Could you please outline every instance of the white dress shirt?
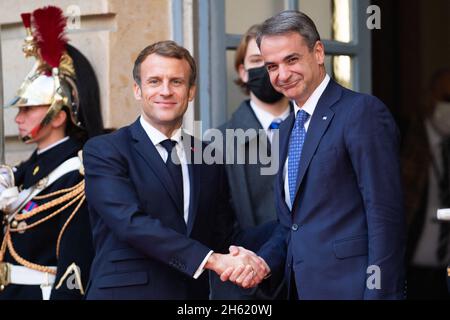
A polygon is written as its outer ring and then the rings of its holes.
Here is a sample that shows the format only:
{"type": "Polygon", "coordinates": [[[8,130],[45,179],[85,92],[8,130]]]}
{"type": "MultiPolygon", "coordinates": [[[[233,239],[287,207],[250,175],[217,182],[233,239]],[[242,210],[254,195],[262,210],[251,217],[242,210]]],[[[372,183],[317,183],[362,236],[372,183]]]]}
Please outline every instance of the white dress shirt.
{"type": "MultiPolygon", "coordinates": [[[[310,115],[304,125],[305,131],[308,131],[309,124],[319,100],[326,88],[330,80],[329,74],[326,74],[323,80],[320,84],[314,91],[302,107],[299,107],[295,101],[293,101],[294,105],[294,117],[297,117],[297,114],[300,109],[302,109],[310,115]]],[[[283,170],[284,184],[285,201],[289,209],[292,209],[292,202],[290,198],[289,186],[288,175],[288,164],[289,158],[287,157],[283,170]]]]}
{"type": "Polygon", "coordinates": [[[250,105],[252,109],[255,114],[257,119],[266,133],[268,137],[270,142],[272,142],[273,134],[273,133],[272,129],[269,129],[270,124],[276,119],[281,119],[279,120],[283,121],[289,116],[290,110],[289,106],[287,106],[286,110],[279,116],[274,116],[274,115],[258,106],[254,101],[250,100],[250,105]]]}
{"type": "MultiPolygon", "coordinates": [[[[182,136],[182,132],[180,127],[174,133],[170,139],[176,141],[175,149],[180,160],[181,164],[183,183],[183,195],[184,203],[183,207],[184,219],[185,223],[187,224],[189,214],[190,194],[190,184],[189,173],[186,158],[185,151],[183,145],[181,142],[182,136]]],[[[141,116],[140,118],[140,122],[145,131],[160,155],[164,162],[166,162],[168,158],[168,152],[160,143],[165,140],[169,139],[162,133],[151,125],[141,116]]]]}
{"type": "MultiPolygon", "coordinates": [[[[182,129],[178,128],[174,133],[170,139],[177,142],[175,146],[175,149],[180,160],[182,170],[183,186],[184,212],[184,218],[186,225],[188,220],[189,215],[190,197],[190,181],[188,168],[186,156],[184,148],[183,143],[181,143],[182,137],[182,129]]],[[[141,116],[140,119],[140,123],[148,136],[157,150],[164,162],[166,162],[169,156],[167,151],[160,143],[165,140],[169,138],[155,128],[150,124],[141,116]]],[[[204,259],[197,270],[193,277],[195,280],[201,275],[204,270],[204,267],[206,263],[213,251],[210,251],[204,259]]]]}

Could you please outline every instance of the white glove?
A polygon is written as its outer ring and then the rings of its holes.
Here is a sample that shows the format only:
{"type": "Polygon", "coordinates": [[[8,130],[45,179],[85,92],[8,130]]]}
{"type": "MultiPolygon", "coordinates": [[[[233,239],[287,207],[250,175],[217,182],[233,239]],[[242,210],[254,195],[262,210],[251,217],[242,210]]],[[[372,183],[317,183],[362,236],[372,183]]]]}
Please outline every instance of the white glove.
{"type": "Polygon", "coordinates": [[[437,212],[437,219],[443,221],[450,221],[450,208],[444,208],[442,209],[438,209],[437,212]]]}
{"type": "Polygon", "coordinates": [[[12,170],[9,166],[1,165],[0,168],[0,210],[4,210],[13,203],[17,199],[19,194],[16,186],[15,185],[14,175],[12,170]]]}
{"type": "Polygon", "coordinates": [[[5,189],[9,188],[13,186],[14,186],[14,177],[12,169],[9,166],[5,165],[1,165],[0,168],[0,193],[5,189]]]}

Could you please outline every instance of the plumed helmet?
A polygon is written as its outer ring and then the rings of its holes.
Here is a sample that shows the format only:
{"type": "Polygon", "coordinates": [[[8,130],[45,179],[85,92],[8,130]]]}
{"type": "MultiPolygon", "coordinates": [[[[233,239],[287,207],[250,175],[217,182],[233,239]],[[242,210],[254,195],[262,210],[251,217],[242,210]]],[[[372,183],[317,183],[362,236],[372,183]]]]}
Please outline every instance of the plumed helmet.
{"type": "Polygon", "coordinates": [[[49,123],[59,111],[66,110],[69,117],[69,125],[79,130],[87,131],[89,137],[101,133],[103,129],[100,108],[98,83],[92,67],[84,56],[75,48],[67,44],[67,39],[65,35],[66,20],[61,9],[53,6],[49,6],[36,10],[32,13],[25,13],[21,15],[27,33],[23,47],[23,51],[26,57],[34,57],[36,62],[14,97],[5,107],[43,106],[48,105],[49,109],[38,127],[33,129],[29,136],[22,138],[26,141],[33,138],[41,128],[49,123]]]}

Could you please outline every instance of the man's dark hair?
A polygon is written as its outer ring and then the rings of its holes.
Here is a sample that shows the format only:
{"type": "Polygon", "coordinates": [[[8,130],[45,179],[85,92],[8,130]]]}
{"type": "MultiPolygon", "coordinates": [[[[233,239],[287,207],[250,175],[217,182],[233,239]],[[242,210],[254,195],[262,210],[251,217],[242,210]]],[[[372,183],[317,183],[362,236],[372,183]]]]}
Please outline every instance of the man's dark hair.
{"type": "Polygon", "coordinates": [[[187,49],[178,45],[175,41],[160,41],[148,46],[141,51],[135,61],[133,71],[133,77],[135,82],[141,87],[141,79],[140,75],[141,67],[142,62],[151,54],[157,54],[161,56],[166,57],[175,58],[181,60],[183,59],[187,61],[190,67],[191,71],[189,79],[189,85],[191,86],[195,84],[196,78],[196,64],[193,58],[187,49]]]}
{"type": "Polygon", "coordinates": [[[280,35],[290,33],[298,33],[303,37],[310,51],[313,49],[317,41],[320,41],[320,36],[314,23],[307,15],[299,11],[293,10],[287,10],[279,13],[264,21],[256,39],[258,47],[260,48],[262,39],[265,36],[269,36],[280,35]]]}

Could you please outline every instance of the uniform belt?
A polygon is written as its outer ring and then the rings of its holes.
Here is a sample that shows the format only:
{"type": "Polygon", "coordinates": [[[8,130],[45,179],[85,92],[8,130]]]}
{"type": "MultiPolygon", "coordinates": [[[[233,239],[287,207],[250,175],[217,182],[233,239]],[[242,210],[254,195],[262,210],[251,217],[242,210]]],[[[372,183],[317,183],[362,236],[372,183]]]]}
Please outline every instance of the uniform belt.
{"type": "MultiPolygon", "coordinates": [[[[55,281],[55,275],[35,270],[22,266],[13,265],[9,263],[0,263],[0,284],[3,288],[9,284],[24,285],[38,285],[41,287],[43,298],[43,300],[48,300],[50,296],[50,292],[53,285],[55,281]]],[[[48,267],[52,269],[56,271],[56,267],[48,267]]]]}
{"type": "MultiPolygon", "coordinates": [[[[55,281],[55,275],[31,269],[23,266],[19,266],[8,264],[9,268],[9,280],[11,284],[26,285],[52,285],[55,281]]],[[[56,267],[48,267],[52,269],[56,271],[56,267]]]]}

